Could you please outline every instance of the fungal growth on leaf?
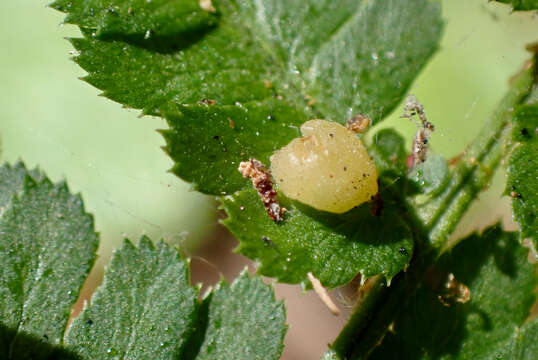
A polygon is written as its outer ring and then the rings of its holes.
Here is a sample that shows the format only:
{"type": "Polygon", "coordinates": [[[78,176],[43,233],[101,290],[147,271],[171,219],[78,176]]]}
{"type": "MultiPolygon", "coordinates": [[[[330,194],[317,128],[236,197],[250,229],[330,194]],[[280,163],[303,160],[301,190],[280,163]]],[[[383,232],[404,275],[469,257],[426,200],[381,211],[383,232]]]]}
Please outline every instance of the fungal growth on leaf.
{"type": "Polygon", "coordinates": [[[375,197],[378,192],[377,171],[373,160],[368,154],[365,147],[355,133],[342,125],[333,122],[322,120],[311,120],[304,123],[301,127],[303,137],[294,139],[290,143],[274,153],[271,159],[271,172],[280,190],[288,197],[320,210],[336,213],[343,213],[375,197]]]}

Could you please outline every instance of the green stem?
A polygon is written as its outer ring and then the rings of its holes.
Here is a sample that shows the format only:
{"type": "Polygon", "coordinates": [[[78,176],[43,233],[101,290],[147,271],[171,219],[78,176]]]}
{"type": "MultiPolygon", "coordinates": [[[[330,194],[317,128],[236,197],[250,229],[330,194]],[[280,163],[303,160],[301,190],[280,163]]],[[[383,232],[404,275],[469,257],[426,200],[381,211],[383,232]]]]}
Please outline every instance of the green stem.
{"type": "MultiPolygon", "coordinates": [[[[502,101],[494,115],[486,124],[483,130],[470,146],[461,162],[454,171],[450,182],[441,196],[420,210],[418,215],[425,224],[427,231],[420,239],[426,241],[417,243],[417,248],[413,260],[407,271],[396,276],[390,288],[385,287],[383,278],[377,278],[371,288],[357,307],[344,328],[323,358],[329,360],[366,359],[373,349],[381,341],[386,330],[406,301],[421,283],[427,269],[434,264],[444,244],[477,194],[486,188],[501,160],[504,152],[504,138],[509,129],[514,107],[521,103],[530,92],[536,81],[535,62],[516,78],[512,87],[502,101]]],[[[419,229],[423,224],[416,224],[415,229],[419,229]]]]}
{"type": "Polygon", "coordinates": [[[345,326],[342,330],[339,335],[331,346],[329,352],[325,355],[324,359],[346,359],[350,357],[352,350],[360,344],[356,341],[360,339],[356,335],[360,333],[367,324],[369,319],[374,312],[375,308],[388,290],[383,276],[377,276],[368,280],[370,288],[363,297],[345,326]]]}
{"type": "Polygon", "coordinates": [[[477,197],[478,193],[487,188],[504,154],[504,140],[509,130],[514,107],[521,103],[530,92],[536,77],[534,66],[530,66],[529,68],[520,73],[492,116],[486,123],[479,135],[471,144],[451,176],[450,182],[442,194],[438,198],[417,210],[429,230],[429,240],[433,247],[438,248],[443,246],[465,213],[472,201],[477,197]]]}

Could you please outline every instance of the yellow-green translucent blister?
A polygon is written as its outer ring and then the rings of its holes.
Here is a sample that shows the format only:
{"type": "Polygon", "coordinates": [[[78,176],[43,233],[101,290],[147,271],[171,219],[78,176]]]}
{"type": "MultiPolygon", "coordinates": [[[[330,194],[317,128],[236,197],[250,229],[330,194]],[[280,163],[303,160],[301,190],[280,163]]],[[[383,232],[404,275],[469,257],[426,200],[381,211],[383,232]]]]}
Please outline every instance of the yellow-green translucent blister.
{"type": "Polygon", "coordinates": [[[371,199],[378,192],[377,171],[373,160],[368,154],[365,147],[355,133],[340,124],[323,120],[311,120],[304,123],[301,127],[303,137],[294,139],[287,145],[274,153],[271,159],[271,173],[281,191],[288,197],[320,210],[336,213],[343,213],[371,199]]]}

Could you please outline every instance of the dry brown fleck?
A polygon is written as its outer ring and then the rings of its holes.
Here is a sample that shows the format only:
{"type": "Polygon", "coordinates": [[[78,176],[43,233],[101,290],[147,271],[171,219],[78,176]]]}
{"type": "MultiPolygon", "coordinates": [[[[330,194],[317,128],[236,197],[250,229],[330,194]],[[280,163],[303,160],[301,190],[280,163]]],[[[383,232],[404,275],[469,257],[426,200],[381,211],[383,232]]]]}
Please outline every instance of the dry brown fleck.
{"type": "Polygon", "coordinates": [[[285,208],[281,207],[277,200],[277,193],[274,188],[272,179],[270,174],[262,163],[254,158],[251,158],[247,161],[241,162],[238,169],[244,178],[250,178],[255,189],[257,190],[258,194],[263,202],[269,217],[276,222],[283,221],[283,214],[286,210],[285,208]]]}
{"type": "Polygon", "coordinates": [[[216,101],[211,99],[204,98],[204,99],[198,101],[197,104],[200,105],[206,105],[211,106],[216,104],[216,101]]]}
{"type": "Polygon", "coordinates": [[[455,279],[454,273],[448,273],[432,267],[426,274],[426,281],[433,291],[437,292],[437,298],[444,306],[449,307],[456,303],[465,303],[469,301],[471,296],[469,288],[465,284],[455,279]]]}
{"type": "Polygon", "coordinates": [[[470,291],[466,285],[456,280],[453,274],[451,272],[447,277],[442,293],[438,295],[438,299],[443,305],[448,307],[455,302],[462,303],[462,304],[468,302],[470,299],[470,291]]]}
{"type": "Polygon", "coordinates": [[[367,130],[371,123],[371,120],[367,115],[363,114],[357,114],[349,119],[347,122],[346,127],[350,130],[356,133],[363,133],[367,130]]]}

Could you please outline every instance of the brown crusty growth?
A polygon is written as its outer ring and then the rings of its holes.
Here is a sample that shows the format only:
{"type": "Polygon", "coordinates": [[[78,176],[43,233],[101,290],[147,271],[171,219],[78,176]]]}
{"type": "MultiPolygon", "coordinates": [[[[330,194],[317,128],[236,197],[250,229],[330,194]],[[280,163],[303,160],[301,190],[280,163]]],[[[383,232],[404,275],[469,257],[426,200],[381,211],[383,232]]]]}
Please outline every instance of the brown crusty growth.
{"type": "Polygon", "coordinates": [[[277,200],[277,193],[273,186],[273,182],[270,174],[262,163],[254,158],[251,158],[247,161],[241,162],[238,169],[245,178],[250,178],[254,187],[257,191],[264,204],[269,217],[276,222],[279,222],[283,220],[283,213],[287,210],[280,206],[277,200]]]}

